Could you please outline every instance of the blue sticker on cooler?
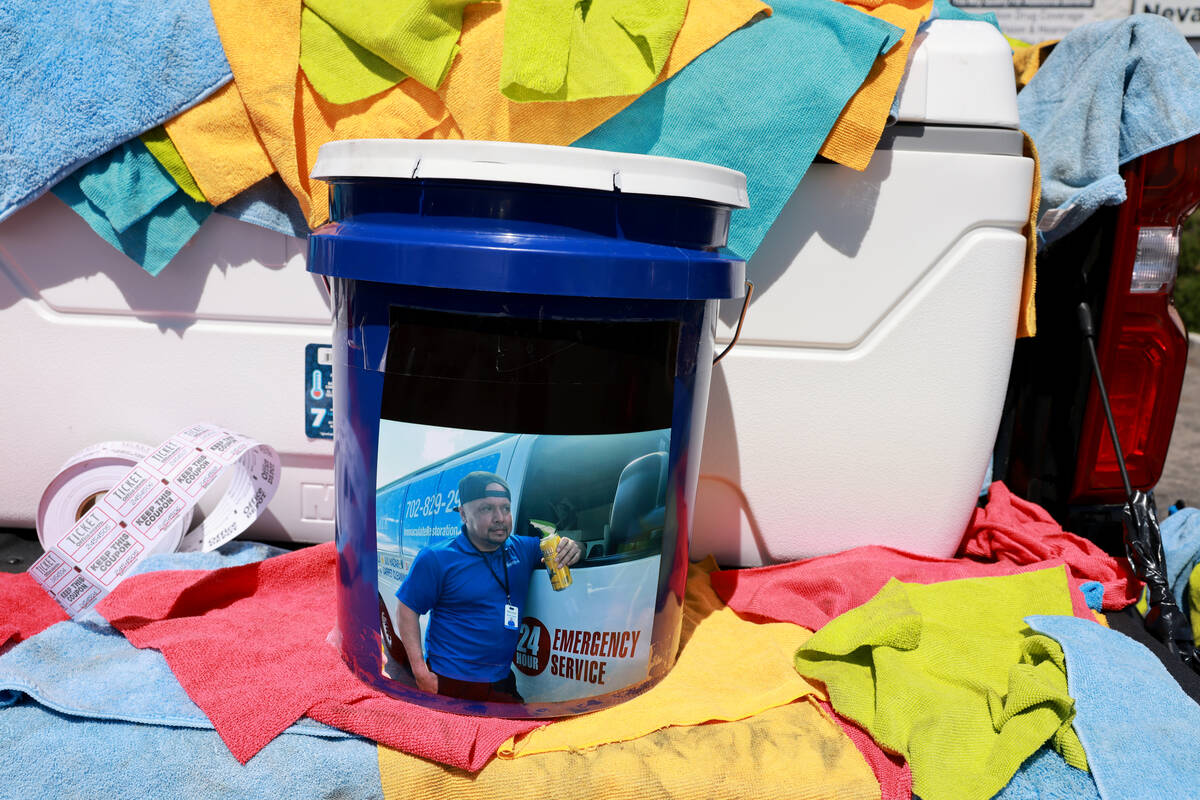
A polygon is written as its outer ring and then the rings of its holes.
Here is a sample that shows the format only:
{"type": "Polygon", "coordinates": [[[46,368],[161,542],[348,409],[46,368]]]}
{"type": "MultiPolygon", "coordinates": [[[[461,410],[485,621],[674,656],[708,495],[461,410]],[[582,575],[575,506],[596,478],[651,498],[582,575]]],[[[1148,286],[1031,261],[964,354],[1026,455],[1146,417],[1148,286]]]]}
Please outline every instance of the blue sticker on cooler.
{"type": "Polygon", "coordinates": [[[305,352],[305,427],[307,439],[333,439],[332,366],[332,346],[324,344],[307,344],[305,352]]]}

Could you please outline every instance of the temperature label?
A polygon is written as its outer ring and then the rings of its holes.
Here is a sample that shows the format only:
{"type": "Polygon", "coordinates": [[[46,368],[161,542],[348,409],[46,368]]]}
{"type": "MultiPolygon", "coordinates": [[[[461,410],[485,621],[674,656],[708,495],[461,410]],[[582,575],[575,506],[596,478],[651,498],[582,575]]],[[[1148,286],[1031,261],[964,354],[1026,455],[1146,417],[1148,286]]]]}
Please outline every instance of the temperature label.
{"type": "Polygon", "coordinates": [[[305,346],[305,427],[307,439],[333,439],[332,394],[332,347],[328,345],[311,343],[305,346]]]}

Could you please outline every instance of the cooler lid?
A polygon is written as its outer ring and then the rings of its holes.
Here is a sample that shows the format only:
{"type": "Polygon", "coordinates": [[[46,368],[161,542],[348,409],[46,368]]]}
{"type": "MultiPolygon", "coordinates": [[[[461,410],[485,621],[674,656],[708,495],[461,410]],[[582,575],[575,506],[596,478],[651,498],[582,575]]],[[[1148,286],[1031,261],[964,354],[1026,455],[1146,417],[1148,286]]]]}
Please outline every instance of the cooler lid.
{"type": "Polygon", "coordinates": [[[323,180],[354,178],[453,179],[545,185],[703,200],[739,208],[749,207],[745,174],[723,167],[688,160],[569,147],[506,142],[453,140],[362,139],[330,142],[321,146],[310,177],[323,180]]]}
{"type": "Polygon", "coordinates": [[[898,92],[897,121],[987,127],[1017,128],[1019,124],[1011,48],[1004,36],[993,25],[980,21],[935,19],[917,33],[910,51],[908,67],[898,92]]]}

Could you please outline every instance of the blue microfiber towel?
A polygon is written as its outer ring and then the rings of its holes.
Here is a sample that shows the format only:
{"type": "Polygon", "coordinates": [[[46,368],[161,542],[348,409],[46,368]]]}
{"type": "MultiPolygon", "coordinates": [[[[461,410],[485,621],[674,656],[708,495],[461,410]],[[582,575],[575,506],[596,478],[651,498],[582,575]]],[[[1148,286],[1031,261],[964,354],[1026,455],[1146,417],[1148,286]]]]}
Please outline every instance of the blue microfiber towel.
{"type": "Polygon", "coordinates": [[[157,275],[191,238],[213,209],[209,204],[194,201],[175,184],[166,171],[139,140],[135,139],[120,146],[68,176],[52,189],[53,193],[80,215],[96,233],[152,275],[157,275]]]}
{"type": "Polygon", "coordinates": [[[1183,508],[1168,517],[1160,523],[1160,530],[1166,561],[1166,569],[1170,587],[1180,609],[1186,609],[1185,599],[1191,574],[1200,560],[1200,508],[1183,508]]]}
{"type": "Polygon", "coordinates": [[[1099,800],[1100,796],[1091,775],[1087,772],[1068,765],[1062,757],[1051,748],[1043,747],[1037,751],[1024,762],[1007,785],[995,796],[992,800],[1099,800]]]}
{"type": "Polygon", "coordinates": [[[40,0],[6,0],[0,4],[0,147],[0,221],[29,203],[72,171],[195,104],[232,79],[208,3],[194,0],[159,0],[150,4],[133,0],[85,0],[47,3],[40,0]]]}
{"type": "Polygon", "coordinates": [[[1103,603],[1104,585],[1097,581],[1087,581],[1080,585],[1079,589],[1083,596],[1088,607],[1094,611],[1103,611],[1103,603]]]}
{"type": "Polygon", "coordinates": [[[1130,17],[1087,24],[1074,29],[1057,46],[1017,99],[1022,127],[1033,139],[1040,157],[1042,188],[1038,227],[1040,244],[1047,244],[1072,231],[1101,206],[1120,204],[1127,197],[1118,167],[1142,155],[1200,133],[1200,60],[1174,24],[1159,15],[1139,14],[1130,17]]]}
{"type": "MultiPolygon", "coordinates": [[[[16,797],[45,797],[45,787],[54,786],[59,796],[120,798],[165,797],[238,797],[301,796],[381,798],[376,744],[305,718],[289,728],[243,766],[234,759],[203,713],[185,694],[158,651],[136,649],[92,610],[74,620],[60,623],[17,645],[0,659],[0,736],[6,757],[0,760],[0,795],[16,797]]],[[[249,563],[283,551],[264,545],[234,542],[214,552],[151,556],[135,569],[139,572],[161,569],[211,569],[249,563]]]]}
{"type": "Polygon", "coordinates": [[[307,237],[309,230],[306,220],[295,197],[276,173],[258,182],[245,191],[216,207],[214,211],[219,214],[237,219],[287,235],[302,238],[307,237]]]}
{"type": "Polygon", "coordinates": [[[1145,646],[1110,628],[1080,618],[1038,615],[1025,618],[1028,626],[1057,640],[1065,653],[1069,693],[1076,701],[1076,716],[1073,726],[1083,746],[1098,791],[1103,798],[1185,798],[1200,795],[1200,762],[1193,749],[1200,740],[1200,706],[1185,694],[1156,657],[1145,646]]]}
{"type": "Polygon", "coordinates": [[[774,15],[732,33],[669,80],[646,93],[620,113],[573,144],[583,147],[692,159],[733,168],[746,173],[751,208],[734,211],[728,247],[749,260],[809,166],[847,101],[863,82],[877,57],[891,49],[903,35],[901,29],[832,0],[782,0],[772,3],[774,15]]]}

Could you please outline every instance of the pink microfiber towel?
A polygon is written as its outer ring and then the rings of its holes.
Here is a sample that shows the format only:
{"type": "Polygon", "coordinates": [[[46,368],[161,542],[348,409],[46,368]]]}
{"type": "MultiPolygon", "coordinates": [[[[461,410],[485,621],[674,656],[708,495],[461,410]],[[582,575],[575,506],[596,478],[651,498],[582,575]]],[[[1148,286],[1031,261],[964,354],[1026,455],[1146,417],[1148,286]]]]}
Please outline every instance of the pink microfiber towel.
{"type": "Polygon", "coordinates": [[[0,573],[0,652],[13,645],[38,633],[51,625],[69,619],[64,611],[28,573],[0,573]]]}
{"type": "Polygon", "coordinates": [[[1105,611],[1122,609],[1136,602],[1141,592],[1141,584],[1133,575],[1127,562],[1113,558],[1091,542],[1065,530],[1040,506],[1014,496],[1002,482],[994,482],[989,489],[989,497],[986,507],[975,509],[959,552],[968,557],[983,562],[1003,562],[1024,565],[1047,561],[1061,561],[1066,563],[1071,575],[1084,581],[1093,580],[1104,585],[1103,607],[1105,611]]]}
{"type": "Polygon", "coordinates": [[[234,756],[243,763],[305,714],[319,721],[412,754],[471,771],[480,770],[508,738],[531,730],[543,723],[461,716],[432,710],[383,695],[355,678],[326,639],[335,622],[335,548],[330,542],[243,566],[214,570],[158,572],[130,577],[96,607],[135,647],[159,649],[190,698],[204,711],[234,756]]]}
{"type": "Polygon", "coordinates": [[[816,703],[825,713],[835,720],[859,750],[874,773],[881,790],[880,800],[912,800],[912,777],[911,770],[903,756],[886,751],[873,739],[869,733],[852,721],[838,714],[827,701],[821,700],[816,703]]]}
{"type": "MultiPolygon", "coordinates": [[[[1062,565],[1062,561],[1047,561],[1025,565],[1006,563],[985,564],[965,559],[944,559],[909,553],[876,544],[815,558],[760,568],[714,572],[710,577],[714,590],[741,617],[756,621],[783,621],[795,623],[815,631],[835,617],[868,601],[892,578],[911,583],[927,584],[956,579],[1016,574],[1062,565]]],[[[1079,589],[1082,580],[1068,572],[1072,607],[1076,616],[1094,620],[1079,589]]]]}

